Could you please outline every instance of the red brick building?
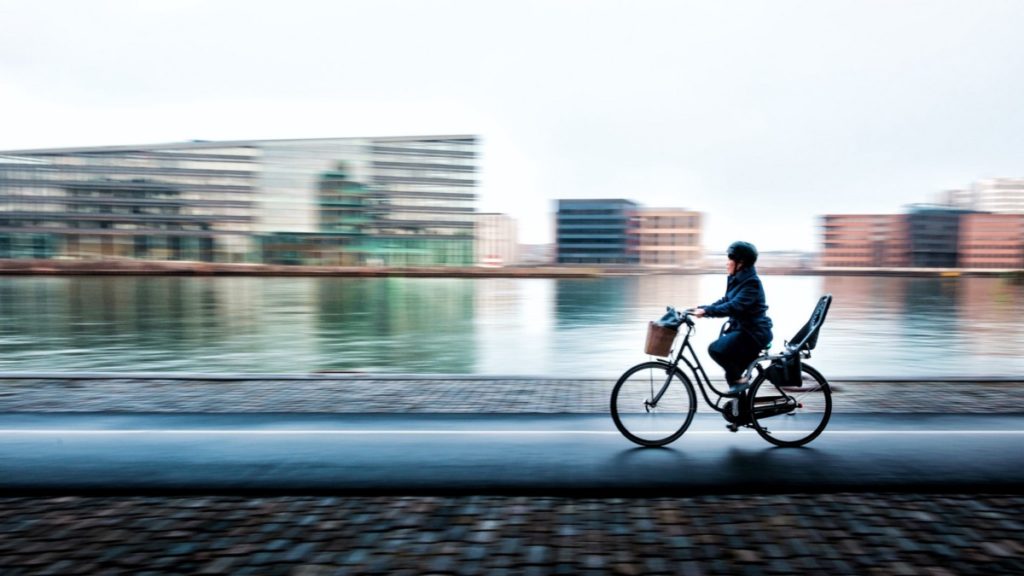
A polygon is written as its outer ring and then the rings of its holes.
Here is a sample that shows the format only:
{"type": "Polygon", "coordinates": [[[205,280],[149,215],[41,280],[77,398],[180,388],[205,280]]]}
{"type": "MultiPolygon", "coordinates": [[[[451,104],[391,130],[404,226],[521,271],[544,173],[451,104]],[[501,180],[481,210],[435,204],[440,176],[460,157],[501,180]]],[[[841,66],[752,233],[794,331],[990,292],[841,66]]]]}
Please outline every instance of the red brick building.
{"type": "Polygon", "coordinates": [[[974,213],[961,216],[959,246],[959,266],[965,268],[1004,268],[1019,269],[1024,268],[1024,214],[1010,214],[974,213]]]}
{"type": "Polygon", "coordinates": [[[824,249],[822,255],[822,264],[827,267],[904,267],[910,265],[909,252],[908,221],[906,215],[896,214],[833,214],[823,216],[824,249]]]}

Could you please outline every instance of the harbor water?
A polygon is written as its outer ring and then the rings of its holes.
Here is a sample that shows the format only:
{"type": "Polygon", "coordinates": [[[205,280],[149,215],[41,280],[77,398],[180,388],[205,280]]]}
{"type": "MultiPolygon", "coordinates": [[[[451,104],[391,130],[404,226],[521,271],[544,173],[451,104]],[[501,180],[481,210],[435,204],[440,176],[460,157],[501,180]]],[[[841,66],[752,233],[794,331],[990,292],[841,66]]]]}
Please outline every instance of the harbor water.
{"type": "MultiPolygon", "coordinates": [[[[667,304],[682,307],[711,303],[725,292],[725,275],[653,275],[585,279],[217,277],[0,277],[0,372],[254,372],[305,373],[323,371],[531,376],[613,377],[642,359],[647,322],[659,317],[667,304]]],[[[832,377],[1017,377],[1024,374],[1024,331],[1020,320],[1024,288],[999,278],[927,278],[764,275],[763,280],[774,325],[776,350],[804,324],[821,294],[832,293],[835,300],[811,363],[832,377]]],[[[706,346],[716,337],[722,320],[699,320],[696,347],[707,364],[706,346]]]]}

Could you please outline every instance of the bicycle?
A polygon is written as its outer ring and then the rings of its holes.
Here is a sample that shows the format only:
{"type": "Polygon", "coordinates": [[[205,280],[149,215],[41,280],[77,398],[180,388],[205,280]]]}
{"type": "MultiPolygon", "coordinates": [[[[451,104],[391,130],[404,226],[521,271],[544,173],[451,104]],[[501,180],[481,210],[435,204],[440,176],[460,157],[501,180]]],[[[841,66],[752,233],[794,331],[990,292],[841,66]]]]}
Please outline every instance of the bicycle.
{"type": "MultiPolygon", "coordinates": [[[[690,425],[697,407],[694,386],[678,365],[683,362],[696,379],[706,404],[725,418],[731,431],[735,432],[741,427],[752,428],[763,438],[776,446],[793,447],[805,445],[819,436],[828,424],[832,409],[831,388],[822,373],[802,361],[811,356],[832,300],[831,293],[820,298],[809,320],[785,346],[782,354],[769,354],[770,343],[746,369],[744,376],[751,378],[751,385],[738,394],[720,391],[712,384],[691,344],[695,326],[690,311],[676,312],[676,320],[687,327],[682,342],[672,361],[674,349],[669,349],[666,358],[641,363],[629,369],[619,378],[611,393],[611,416],[617,428],[626,438],[639,445],[653,447],[664,446],[680,438],[690,425]],[[712,402],[708,390],[718,397],[712,402]]],[[[678,330],[671,343],[678,339],[678,330]]]]}

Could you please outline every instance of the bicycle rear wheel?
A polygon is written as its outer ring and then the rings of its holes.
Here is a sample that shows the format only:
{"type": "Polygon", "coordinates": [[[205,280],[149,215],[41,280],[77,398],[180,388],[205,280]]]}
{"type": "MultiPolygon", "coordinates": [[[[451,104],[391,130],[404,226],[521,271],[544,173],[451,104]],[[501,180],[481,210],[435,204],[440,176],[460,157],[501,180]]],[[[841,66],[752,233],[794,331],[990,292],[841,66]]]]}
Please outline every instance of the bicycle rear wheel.
{"type": "Polygon", "coordinates": [[[617,428],[626,438],[639,445],[652,447],[665,445],[679,438],[689,426],[696,410],[696,398],[692,384],[681,371],[659,362],[646,362],[630,368],[620,377],[611,394],[611,416],[617,428]],[[661,397],[655,403],[655,398],[668,380],[671,371],[671,380],[661,397]]]}
{"type": "Polygon", "coordinates": [[[767,379],[767,372],[763,372],[754,382],[750,390],[750,405],[751,423],[760,436],[775,445],[787,447],[801,446],[815,439],[825,428],[830,418],[832,407],[831,391],[828,382],[816,369],[802,363],[802,387],[778,386],[767,379]]]}

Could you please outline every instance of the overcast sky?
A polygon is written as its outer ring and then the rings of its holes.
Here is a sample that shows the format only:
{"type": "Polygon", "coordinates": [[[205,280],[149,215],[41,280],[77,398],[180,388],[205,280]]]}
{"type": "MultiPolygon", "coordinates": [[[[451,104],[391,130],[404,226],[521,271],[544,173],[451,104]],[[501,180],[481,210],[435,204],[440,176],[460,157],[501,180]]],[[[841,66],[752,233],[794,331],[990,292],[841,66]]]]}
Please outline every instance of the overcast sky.
{"type": "Polygon", "coordinates": [[[714,251],[741,237],[768,249],[819,249],[818,215],[827,212],[891,212],[984,177],[1024,176],[1024,1],[878,2],[487,1],[392,1],[0,0],[0,150],[180,141],[472,133],[483,137],[479,209],[509,213],[519,220],[522,242],[551,242],[554,198],[622,197],[655,207],[688,207],[706,212],[705,244],[714,251]]]}

